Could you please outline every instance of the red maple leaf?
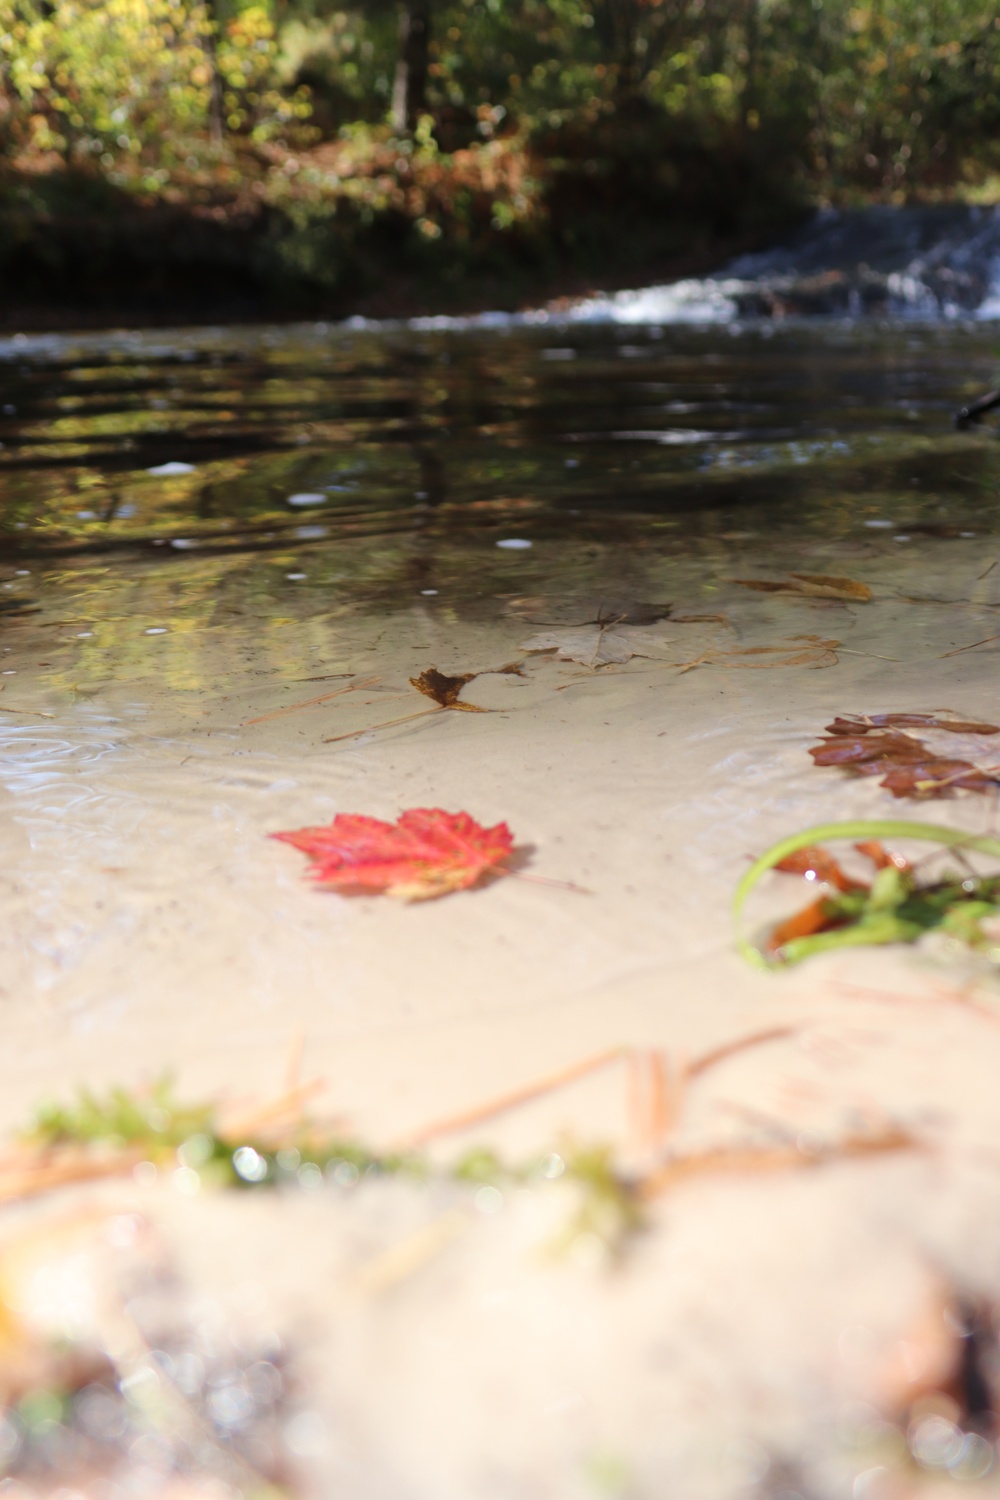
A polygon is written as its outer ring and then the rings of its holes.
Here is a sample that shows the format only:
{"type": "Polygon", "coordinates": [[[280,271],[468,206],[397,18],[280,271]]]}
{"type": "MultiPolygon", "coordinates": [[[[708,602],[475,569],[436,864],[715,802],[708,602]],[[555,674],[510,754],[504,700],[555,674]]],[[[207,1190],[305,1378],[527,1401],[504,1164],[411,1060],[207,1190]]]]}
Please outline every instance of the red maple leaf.
{"type": "Polygon", "coordinates": [[[270,835],[299,849],[313,861],[312,878],[320,885],[342,891],[388,893],[409,901],[431,898],[472,886],[484,873],[500,865],[513,851],[513,837],[505,822],[486,829],[464,812],[449,813],[440,809],[413,809],[405,811],[395,824],[362,815],[338,814],[330,824],[270,835]]]}

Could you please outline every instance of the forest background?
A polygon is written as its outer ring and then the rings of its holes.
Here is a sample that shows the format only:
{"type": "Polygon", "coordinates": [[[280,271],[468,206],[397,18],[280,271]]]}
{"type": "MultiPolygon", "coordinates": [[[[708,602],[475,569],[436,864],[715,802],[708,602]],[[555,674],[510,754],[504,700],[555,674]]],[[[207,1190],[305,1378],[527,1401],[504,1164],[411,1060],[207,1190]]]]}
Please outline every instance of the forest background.
{"type": "Polygon", "coordinates": [[[340,6],[327,0],[0,0],[0,301],[43,316],[238,316],[496,306],[709,268],[734,250],[763,242],[821,203],[1000,199],[1000,20],[994,0],[372,0],[340,6]]]}

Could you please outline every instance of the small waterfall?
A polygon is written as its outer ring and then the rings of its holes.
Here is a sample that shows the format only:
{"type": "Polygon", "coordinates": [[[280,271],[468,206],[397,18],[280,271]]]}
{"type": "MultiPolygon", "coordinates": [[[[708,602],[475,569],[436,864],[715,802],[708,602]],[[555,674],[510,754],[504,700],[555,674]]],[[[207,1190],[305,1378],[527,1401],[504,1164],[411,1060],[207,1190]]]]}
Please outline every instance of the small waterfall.
{"type": "Polygon", "coordinates": [[[515,314],[493,312],[471,317],[431,317],[412,320],[410,325],[422,330],[578,324],[617,324],[625,326],[714,325],[816,317],[860,320],[867,317],[922,322],[1000,319],[1000,206],[931,205],[916,207],[875,206],[858,209],[821,211],[779,246],[738,257],[714,275],[614,293],[602,293],[573,304],[515,314]]]}
{"type": "Polygon", "coordinates": [[[1000,318],[1000,207],[936,206],[906,208],[876,207],[845,211],[823,210],[779,247],[737,258],[715,276],[590,298],[569,311],[571,321],[632,324],[723,323],[737,320],[819,316],[855,318],[869,316],[926,321],[1000,318]]]}

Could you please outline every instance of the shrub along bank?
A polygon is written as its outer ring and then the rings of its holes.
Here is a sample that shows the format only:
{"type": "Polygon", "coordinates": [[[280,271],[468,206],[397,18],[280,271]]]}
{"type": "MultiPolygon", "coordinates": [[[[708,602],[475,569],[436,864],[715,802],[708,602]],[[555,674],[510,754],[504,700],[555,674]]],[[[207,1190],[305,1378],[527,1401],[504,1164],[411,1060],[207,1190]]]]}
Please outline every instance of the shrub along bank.
{"type": "Polygon", "coordinates": [[[377,0],[333,10],[305,0],[0,0],[0,310],[7,319],[241,317],[500,305],[701,268],[788,225],[816,202],[992,195],[1000,156],[1000,19],[984,0],[880,0],[867,6],[834,0],[513,0],[377,0]]]}

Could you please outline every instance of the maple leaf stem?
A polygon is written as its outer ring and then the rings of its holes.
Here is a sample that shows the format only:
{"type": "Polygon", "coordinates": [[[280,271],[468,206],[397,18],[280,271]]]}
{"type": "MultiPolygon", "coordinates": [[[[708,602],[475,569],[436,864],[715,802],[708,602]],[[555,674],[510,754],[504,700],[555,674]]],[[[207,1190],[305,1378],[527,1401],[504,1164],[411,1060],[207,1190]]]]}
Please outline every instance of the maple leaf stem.
{"type": "Polygon", "coordinates": [[[563,881],[498,866],[498,873],[503,873],[531,883],[581,894],[592,895],[594,892],[573,882],[563,881]]]}
{"type": "Polygon", "coordinates": [[[734,895],[732,911],[738,952],[757,968],[772,969],[779,965],[742,934],[742,915],[747,898],[762,876],[790,855],[809,845],[835,839],[863,839],[904,838],[932,842],[945,848],[964,849],[1000,857],[1000,839],[971,833],[947,826],[896,820],[860,820],[831,823],[815,826],[776,843],[755,861],[738,882],[734,895]]]}

